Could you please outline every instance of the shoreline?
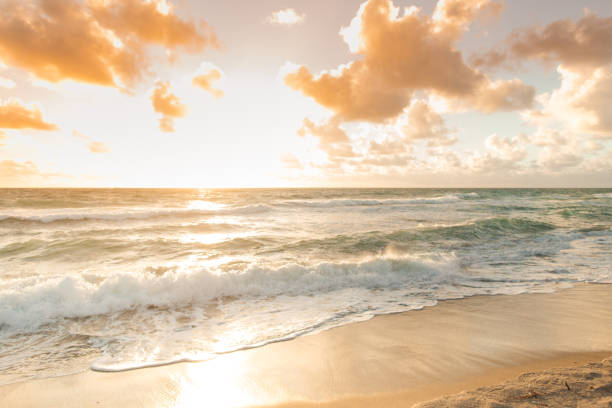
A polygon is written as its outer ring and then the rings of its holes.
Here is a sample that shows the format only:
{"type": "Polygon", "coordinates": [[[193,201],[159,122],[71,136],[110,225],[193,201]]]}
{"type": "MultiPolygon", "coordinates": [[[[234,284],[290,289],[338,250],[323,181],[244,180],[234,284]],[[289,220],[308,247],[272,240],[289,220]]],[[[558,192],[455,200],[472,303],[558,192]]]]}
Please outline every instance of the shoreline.
{"type": "Polygon", "coordinates": [[[402,406],[505,381],[527,371],[582,365],[612,356],[612,307],[609,303],[612,288],[611,284],[581,284],[549,294],[483,295],[454,300],[441,301],[435,306],[418,310],[377,316],[365,322],[353,323],[291,340],[221,355],[212,360],[195,363],[178,363],[157,367],[111,373],[89,371],[60,377],[32,380],[0,386],[0,405],[16,407],[64,406],[188,407],[200,403],[216,407],[292,407],[327,406],[331,407],[388,406],[402,406]]]}

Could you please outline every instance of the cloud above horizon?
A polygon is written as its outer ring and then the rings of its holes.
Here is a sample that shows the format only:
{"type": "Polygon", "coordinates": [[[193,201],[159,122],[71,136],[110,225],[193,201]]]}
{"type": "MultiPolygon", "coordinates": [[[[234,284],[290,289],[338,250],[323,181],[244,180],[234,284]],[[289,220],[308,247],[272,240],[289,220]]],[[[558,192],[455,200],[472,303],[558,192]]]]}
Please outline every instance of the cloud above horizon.
{"type": "Polygon", "coordinates": [[[304,65],[285,75],[285,83],[293,89],[299,91],[346,120],[358,120],[378,122],[396,118],[410,103],[414,92],[419,90],[428,92],[449,100],[459,109],[474,109],[486,113],[526,109],[531,107],[535,93],[534,88],[524,84],[518,79],[492,81],[484,74],[466,64],[461,53],[455,45],[472,21],[483,13],[499,9],[491,0],[439,0],[432,18],[421,14],[417,7],[406,8],[403,15],[399,16],[399,9],[389,0],[369,0],[362,4],[357,15],[348,27],[344,27],[340,32],[353,53],[363,58],[315,75],[304,65]]]}
{"type": "Polygon", "coordinates": [[[159,120],[159,128],[164,132],[174,132],[174,119],[184,117],[187,113],[188,109],[186,105],[183,104],[177,96],[173,94],[171,82],[158,80],[155,82],[155,86],[150,92],[150,98],[155,112],[159,113],[163,116],[159,120]]]}
{"type": "Polygon", "coordinates": [[[474,55],[472,61],[475,65],[488,68],[495,68],[508,64],[512,67],[527,60],[535,60],[547,63],[562,64],[565,68],[574,71],[596,68],[612,63],[612,49],[609,45],[612,41],[612,17],[603,18],[587,10],[585,16],[575,22],[568,19],[554,21],[546,26],[533,27],[515,30],[508,37],[503,45],[487,52],[474,55]]]}
{"type": "Polygon", "coordinates": [[[288,26],[302,23],[305,19],[305,15],[297,13],[293,8],[288,8],[274,12],[269,16],[267,20],[269,23],[288,26]]]}
{"type": "Polygon", "coordinates": [[[542,132],[547,130],[542,127],[561,124],[576,132],[586,134],[594,138],[605,139],[612,139],[612,110],[608,107],[612,92],[612,49],[609,45],[612,41],[612,17],[603,18],[585,9],[585,15],[576,21],[566,19],[554,21],[545,26],[531,27],[514,30],[506,39],[503,45],[472,57],[474,64],[491,69],[498,68],[506,68],[515,69],[526,61],[538,61],[548,65],[555,65],[561,83],[560,87],[550,92],[543,93],[537,96],[538,107],[526,113],[525,118],[538,126],[542,132]]]}
{"type": "Polygon", "coordinates": [[[46,131],[58,130],[58,126],[54,124],[45,121],[39,107],[35,105],[28,106],[24,104],[19,100],[14,98],[11,98],[5,101],[0,101],[0,129],[28,129],[46,131]]]}
{"type": "Polygon", "coordinates": [[[200,65],[197,74],[192,78],[192,85],[196,86],[210,93],[214,98],[218,99],[224,96],[223,90],[214,87],[213,83],[217,82],[222,79],[223,75],[221,69],[211,63],[205,62],[200,65]]]}
{"type": "Polygon", "coordinates": [[[193,53],[209,47],[218,48],[219,42],[213,31],[203,22],[197,23],[183,20],[174,13],[172,4],[162,0],[88,0],[83,3],[72,0],[39,0],[25,3],[14,0],[7,0],[0,8],[0,50],[4,64],[23,69],[40,79],[54,83],[64,80],[72,80],[93,84],[121,88],[130,88],[144,76],[150,74],[150,59],[146,48],[150,45],[157,45],[169,51],[180,49],[193,53]]]}

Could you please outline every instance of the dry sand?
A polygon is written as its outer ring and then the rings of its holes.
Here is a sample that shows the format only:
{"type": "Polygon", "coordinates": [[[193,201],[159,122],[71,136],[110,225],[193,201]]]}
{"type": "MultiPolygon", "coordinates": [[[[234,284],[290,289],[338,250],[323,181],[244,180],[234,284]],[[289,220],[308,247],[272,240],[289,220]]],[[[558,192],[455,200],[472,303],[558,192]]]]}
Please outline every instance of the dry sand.
{"type": "Polygon", "coordinates": [[[479,407],[596,407],[607,408],[612,407],[612,358],[604,360],[600,363],[592,363],[579,367],[560,369],[553,369],[535,373],[526,373],[515,379],[496,386],[479,388],[475,390],[441,398],[416,405],[416,408],[429,408],[452,407],[460,408],[479,407]]]}
{"type": "MultiPolygon", "coordinates": [[[[221,356],[209,362],[176,365],[117,373],[88,372],[59,378],[31,381],[0,387],[0,407],[237,407],[260,406],[296,407],[322,406],[335,407],[402,407],[467,390],[494,385],[516,377],[524,372],[564,367],[575,367],[612,356],[612,285],[580,285],[554,294],[535,294],[511,296],[482,296],[459,300],[441,302],[438,306],[418,311],[377,317],[367,322],[352,324],[290,341],[221,356]]],[[[522,379],[507,386],[517,391],[503,391],[479,390],[483,397],[462,395],[451,401],[469,398],[490,398],[491,403],[458,406],[495,406],[497,397],[501,404],[515,403],[503,400],[511,395],[526,393],[522,379]]],[[[591,378],[594,388],[603,386],[596,381],[609,381],[609,374],[591,378]]],[[[538,398],[527,398],[516,403],[540,402],[538,398]]],[[[534,390],[539,395],[547,395],[548,389],[534,390]]],[[[436,402],[440,406],[451,404],[449,399],[436,402]]],[[[577,404],[566,406],[589,406],[577,404]]]]}

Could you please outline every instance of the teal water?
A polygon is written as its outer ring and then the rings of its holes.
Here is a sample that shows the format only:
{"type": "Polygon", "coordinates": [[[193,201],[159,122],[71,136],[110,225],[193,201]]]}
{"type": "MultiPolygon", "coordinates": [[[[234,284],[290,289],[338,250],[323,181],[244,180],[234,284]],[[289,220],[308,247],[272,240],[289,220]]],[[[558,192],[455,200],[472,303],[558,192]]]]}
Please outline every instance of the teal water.
{"type": "Polygon", "coordinates": [[[511,294],[554,291],[579,282],[612,282],[612,189],[519,190],[513,189],[348,189],[214,190],[20,189],[0,191],[0,384],[90,369],[113,371],[180,361],[210,359],[217,354],[291,338],[383,314],[434,306],[440,300],[483,294],[511,294]]]}

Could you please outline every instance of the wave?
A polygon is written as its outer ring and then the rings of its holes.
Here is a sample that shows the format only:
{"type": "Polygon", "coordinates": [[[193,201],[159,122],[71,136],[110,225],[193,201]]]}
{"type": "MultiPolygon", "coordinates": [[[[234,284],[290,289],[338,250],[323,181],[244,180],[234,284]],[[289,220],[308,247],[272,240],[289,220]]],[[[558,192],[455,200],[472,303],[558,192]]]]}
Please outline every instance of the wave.
{"type": "Polygon", "coordinates": [[[204,305],[214,300],[227,297],[238,298],[250,297],[255,298],[280,296],[307,296],[349,288],[383,289],[443,281],[459,273],[458,264],[454,258],[435,260],[430,259],[379,257],[356,263],[322,263],[311,266],[288,264],[276,269],[256,266],[228,273],[205,269],[192,270],[170,269],[145,270],[139,273],[116,273],[105,277],[85,274],[43,280],[21,281],[13,288],[4,287],[0,291],[0,325],[21,330],[32,330],[61,318],[77,318],[114,313],[140,307],[165,307],[185,305],[204,305]]]}
{"type": "Polygon", "coordinates": [[[495,217],[476,221],[472,223],[461,225],[428,230],[428,232],[440,232],[440,235],[465,239],[478,238],[482,239],[509,234],[515,234],[534,233],[550,231],[557,228],[552,224],[527,218],[501,217],[495,217]]]}
{"type": "Polygon", "coordinates": [[[429,244],[439,241],[458,240],[473,242],[484,241],[501,238],[508,238],[515,235],[545,233],[556,229],[555,225],[526,218],[497,217],[473,221],[468,223],[425,228],[405,229],[389,232],[369,232],[350,235],[340,235],[318,239],[302,240],[266,250],[268,252],[277,252],[281,253],[290,250],[325,250],[329,249],[334,252],[346,254],[371,253],[378,253],[385,250],[389,245],[417,242],[429,244]]]}
{"type": "Polygon", "coordinates": [[[441,204],[458,202],[465,199],[480,197],[478,193],[464,193],[462,194],[456,194],[431,197],[421,197],[406,199],[343,199],[321,200],[291,200],[278,203],[279,206],[298,207],[328,208],[339,207],[368,206],[383,206],[388,205],[392,206],[401,205],[430,204],[441,204]]]}
{"type": "Polygon", "coordinates": [[[21,222],[32,223],[41,223],[46,224],[58,222],[83,221],[111,221],[142,220],[173,217],[192,217],[224,215],[248,215],[266,212],[271,210],[271,206],[260,204],[258,205],[253,205],[215,210],[205,209],[176,208],[147,210],[134,210],[118,212],[114,208],[106,212],[70,212],[39,214],[22,215],[10,214],[0,214],[0,225],[4,223],[17,223],[21,222]]]}
{"type": "Polygon", "coordinates": [[[238,233],[234,234],[230,233],[221,235],[209,241],[200,242],[197,238],[192,241],[183,241],[177,238],[170,238],[162,237],[154,239],[123,238],[92,238],[86,236],[60,240],[50,240],[34,239],[12,243],[0,248],[0,258],[22,255],[26,261],[44,260],[69,261],[77,257],[85,259],[91,256],[96,256],[122,253],[128,254],[136,252],[138,258],[168,255],[174,257],[181,254],[187,254],[197,252],[223,251],[227,254],[233,254],[237,251],[259,248],[268,242],[272,242],[273,238],[262,236],[242,236],[238,233]]]}
{"type": "Polygon", "coordinates": [[[117,222],[129,220],[145,220],[169,218],[173,217],[190,218],[223,215],[245,216],[265,213],[278,208],[324,208],[345,207],[390,206],[428,204],[446,204],[479,197],[479,193],[462,193],[431,197],[420,197],[404,199],[343,199],[321,200],[294,200],[229,207],[211,208],[156,208],[118,207],[102,208],[97,211],[84,211],[80,208],[75,208],[76,211],[38,211],[32,213],[26,213],[0,214],[0,226],[24,223],[37,224],[45,224],[90,221],[96,221],[117,222]]]}

